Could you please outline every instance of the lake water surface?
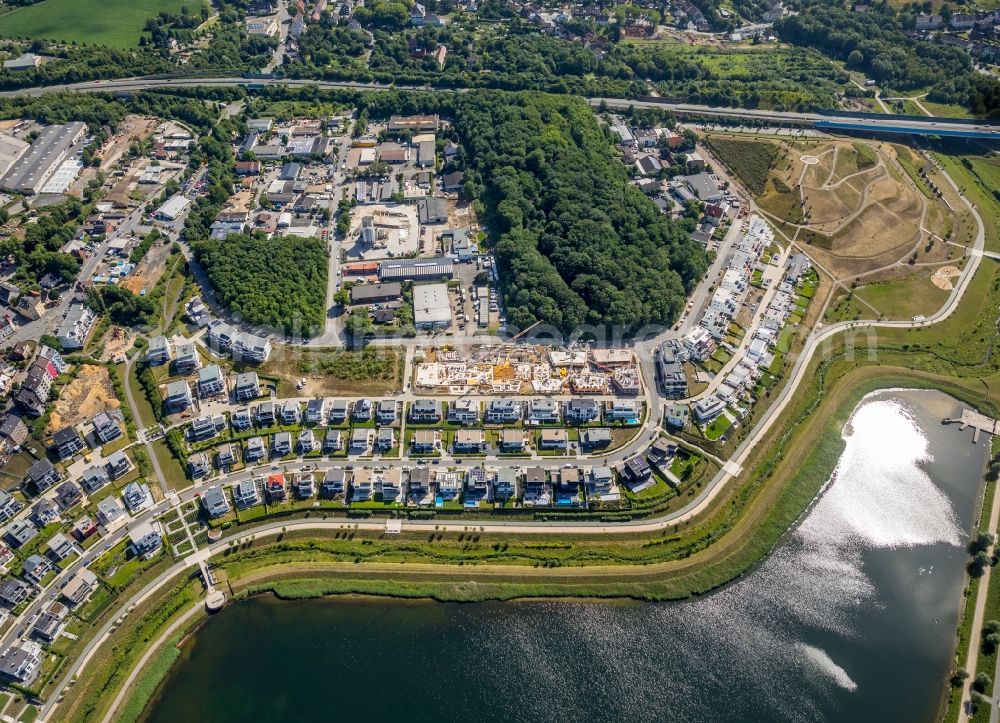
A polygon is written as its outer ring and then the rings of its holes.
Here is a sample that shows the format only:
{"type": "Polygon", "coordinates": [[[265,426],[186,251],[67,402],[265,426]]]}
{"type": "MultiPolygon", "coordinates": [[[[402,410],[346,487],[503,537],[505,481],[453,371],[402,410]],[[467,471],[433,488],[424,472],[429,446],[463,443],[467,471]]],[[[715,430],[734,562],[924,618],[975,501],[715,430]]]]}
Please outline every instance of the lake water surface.
{"type": "Polygon", "coordinates": [[[970,444],[970,435],[939,423],[959,410],[954,400],[936,392],[886,391],[865,398],[844,431],[847,446],[833,481],[768,559],[742,579],[707,597],[671,604],[544,603],[447,604],[359,599],[285,602],[263,597],[235,604],[200,628],[145,713],[150,723],[325,720],[486,721],[933,721],[951,662],[969,532],[988,447],[970,444]]]}

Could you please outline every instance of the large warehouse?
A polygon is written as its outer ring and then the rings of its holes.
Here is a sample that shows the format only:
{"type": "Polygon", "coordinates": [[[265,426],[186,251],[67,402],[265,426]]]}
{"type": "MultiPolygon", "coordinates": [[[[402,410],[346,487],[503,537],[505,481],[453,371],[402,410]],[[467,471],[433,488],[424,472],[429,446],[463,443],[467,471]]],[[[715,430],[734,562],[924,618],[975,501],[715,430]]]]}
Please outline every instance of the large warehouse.
{"type": "Polygon", "coordinates": [[[74,146],[84,138],[87,125],[81,122],[72,122],[64,125],[54,125],[44,128],[28,149],[13,162],[0,179],[0,188],[17,193],[38,194],[67,157],[74,146]]]}
{"type": "Polygon", "coordinates": [[[425,329],[434,328],[447,328],[451,323],[451,308],[447,284],[441,283],[414,286],[412,291],[414,312],[414,323],[417,328],[425,329]]]}
{"type": "Polygon", "coordinates": [[[191,202],[182,193],[177,193],[171,197],[160,206],[155,215],[159,219],[165,221],[175,221],[187,208],[191,202]]]}
{"type": "Polygon", "coordinates": [[[444,278],[452,278],[454,274],[454,265],[450,258],[435,258],[395,259],[381,262],[377,270],[381,281],[428,280],[434,280],[444,278]]]}
{"type": "Polygon", "coordinates": [[[4,174],[7,170],[26,150],[30,146],[26,142],[15,137],[6,134],[0,133],[0,175],[4,174]]]}

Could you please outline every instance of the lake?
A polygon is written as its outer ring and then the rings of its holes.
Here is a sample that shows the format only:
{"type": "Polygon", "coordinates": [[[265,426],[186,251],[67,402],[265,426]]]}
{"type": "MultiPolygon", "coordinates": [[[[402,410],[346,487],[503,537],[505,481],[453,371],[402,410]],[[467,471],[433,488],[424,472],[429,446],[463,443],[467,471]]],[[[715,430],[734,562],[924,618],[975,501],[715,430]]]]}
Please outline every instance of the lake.
{"type": "Polygon", "coordinates": [[[147,709],[148,723],[174,723],[179,720],[271,722],[320,719],[436,721],[630,720],[645,721],[933,721],[954,647],[966,553],[964,548],[973,519],[988,447],[971,444],[971,434],[939,423],[960,409],[953,399],[937,392],[892,390],[866,396],[844,430],[846,448],[832,481],[770,556],[743,578],[708,596],[683,602],[660,604],[574,602],[453,604],[351,598],[286,602],[263,597],[234,604],[197,631],[147,709]]]}

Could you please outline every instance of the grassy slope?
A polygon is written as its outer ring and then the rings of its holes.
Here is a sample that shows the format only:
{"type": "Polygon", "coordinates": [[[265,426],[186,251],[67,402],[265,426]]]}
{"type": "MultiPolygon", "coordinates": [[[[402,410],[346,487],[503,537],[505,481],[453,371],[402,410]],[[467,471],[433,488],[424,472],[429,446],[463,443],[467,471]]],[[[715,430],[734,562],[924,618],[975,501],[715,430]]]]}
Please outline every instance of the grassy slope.
{"type": "MultiPolygon", "coordinates": [[[[187,0],[45,0],[34,5],[16,9],[2,16],[0,20],[0,36],[64,41],[126,48],[136,46],[146,20],[162,11],[177,13],[187,0]]],[[[192,9],[198,6],[187,3],[192,9]]]]}

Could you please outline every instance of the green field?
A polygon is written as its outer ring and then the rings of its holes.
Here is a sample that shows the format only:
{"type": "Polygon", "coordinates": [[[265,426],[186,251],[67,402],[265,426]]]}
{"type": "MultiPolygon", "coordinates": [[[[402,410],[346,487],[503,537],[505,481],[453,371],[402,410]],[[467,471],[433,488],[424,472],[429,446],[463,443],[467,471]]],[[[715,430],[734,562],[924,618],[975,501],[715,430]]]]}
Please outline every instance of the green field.
{"type": "Polygon", "coordinates": [[[932,285],[928,279],[921,274],[909,278],[875,283],[860,287],[855,290],[856,297],[876,308],[888,319],[908,319],[918,315],[931,315],[941,308],[947,300],[949,293],[932,285]]]}
{"type": "Polygon", "coordinates": [[[137,46],[145,21],[163,11],[178,13],[182,5],[194,6],[185,0],[44,0],[37,4],[17,9],[0,16],[0,37],[25,38],[103,45],[120,48],[137,46]]]}

